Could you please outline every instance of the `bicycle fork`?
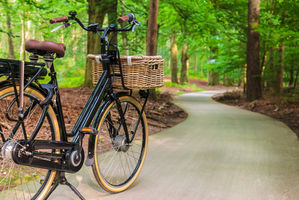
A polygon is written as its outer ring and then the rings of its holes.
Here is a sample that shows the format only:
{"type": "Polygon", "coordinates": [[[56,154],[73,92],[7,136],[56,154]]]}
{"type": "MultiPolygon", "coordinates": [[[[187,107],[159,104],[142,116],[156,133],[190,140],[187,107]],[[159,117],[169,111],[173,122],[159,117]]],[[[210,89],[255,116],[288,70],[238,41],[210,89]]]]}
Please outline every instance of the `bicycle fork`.
{"type": "MultiPolygon", "coordinates": [[[[124,109],[124,110],[122,109],[121,104],[118,98],[115,97],[115,99],[118,111],[120,115],[121,119],[120,118],[121,122],[120,125],[123,125],[124,130],[126,139],[126,143],[129,144],[133,141],[136,134],[137,129],[141,120],[143,113],[144,112],[147,101],[148,100],[149,92],[148,90],[140,90],[139,93],[140,97],[145,99],[143,104],[142,107],[141,111],[140,111],[138,119],[135,127],[134,130],[131,130],[132,136],[131,138],[128,130],[126,121],[124,116],[127,111],[127,104],[124,109]]],[[[119,127],[118,129],[120,129],[119,127]]]]}

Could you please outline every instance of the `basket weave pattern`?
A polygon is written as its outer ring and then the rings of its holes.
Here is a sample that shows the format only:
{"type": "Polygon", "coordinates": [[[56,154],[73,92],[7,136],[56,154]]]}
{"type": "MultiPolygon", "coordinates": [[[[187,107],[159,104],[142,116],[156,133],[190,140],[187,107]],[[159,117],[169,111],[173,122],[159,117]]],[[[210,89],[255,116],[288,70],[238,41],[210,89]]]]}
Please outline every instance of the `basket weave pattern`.
{"type": "MultiPolygon", "coordinates": [[[[132,89],[148,89],[161,87],[163,86],[164,70],[164,61],[161,56],[121,56],[122,71],[124,79],[124,83],[127,88],[132,89]]],[[[93,60],[93,84],[95,85],[99,79],[103,71],[102,65],[93,60]]],[[[122,89],[123,87],[121,82],[121,78],[115,76],[113,84],[114,87],[122,89]]],[[[120,74],[119,66],[111,65],[111,73],[120,74]]]]}

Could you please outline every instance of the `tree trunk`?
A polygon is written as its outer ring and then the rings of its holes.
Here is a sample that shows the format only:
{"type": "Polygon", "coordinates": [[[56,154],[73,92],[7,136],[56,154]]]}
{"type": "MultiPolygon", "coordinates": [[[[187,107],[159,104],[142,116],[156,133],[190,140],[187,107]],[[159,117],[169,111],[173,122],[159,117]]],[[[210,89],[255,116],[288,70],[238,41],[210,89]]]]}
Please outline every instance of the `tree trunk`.
{"type": "Polygon", "coordinates": [[[64,28],[61,32],[61,43],[65,44],[63,43],[65,43],[65,39],[64,28]]]}
{"type": "Polygon", "coordinates": [[[228,76],[228,74],[224,72],[223,75],[223,85],[226,86],[230,86],[229,74],[228,76]]]}
{"type": "Polygon", "coordinates": [[[189,64],[188,51],[188,45],[185,43],[183,46],[182,51],[182,55],[181,60],[182,66],[181,70],[180,83],[183,83],[188,82],[188,76],[189,64]]]}
{"type": "Polygon", "coordinates": [[[274,78],[273,78],[275,74],[274,59],[274,50],[272,46],[269,50],[269,65],[270,77],[269,77],[267,82],[269,83],[267,85],[269,89],[271,92],[274,92],[275,85],[277,80],[274,78]]]}
{"type": "Polygon", "coordinates": [[[11,21],[10,14],[8,10],[6,12],[6,18],[7,30],[8,40],[8,44],[9,50],[8,59],[15,59],[14,51],[14,47],[12,38],[12,34],[11,21]]]}
{"type": "Polygon", "coordinates": [[[194,59],[194,63],[193,67],[194,75],[198,74],[197,73],[197,57],[195,54],[194,59]]]}
{"type": "MultiPolygon", "coordinates": [[[[100,0],[102,1],[94,0],[88,0],[88,6],[89,24],[95,23],[99,23],[99,27],[102,27],[103,23],[106,13],[108,13],[109,23],[115,21],[116,19],[117,0],[100,0]]],[[[91,53],[92,54],[100,54],[100,38],[98,34],[95,34],[91,32],[88,32],[87,54],[91,53]]],[[[92,78],[92,61],[86,57],[85,77],[83,86],[86,87],[93,87],[92,78]]]]}
{"type": "MultiPolygon", "coordinates": [[[[129,49],[128,45],[127,32],[123,31],[122,33],[121,31],[123,45],[123,49],[124,55],[129,56],[129,49]]],[[[126,14],[124,8],[124,7],[122,4],[120,7],[121,12],[121,16],[124,16],[126,14]]]]}
{"type": "Polygon", "coordinates": [[[248,30],[247,53],[247,100],[250,101],[258,99],[262,97],[261,80],[261,74],[260,63],[259,52],[260,48],[259,37],[259,33],[256,29],[259,23],[260,7],[260,0],[248,0],[248,30]]]}
{"type": "Polygon", "coordinates": [[[150,2],[149,17],[147,31],[146,51],[146,55],[149,56],[157,55],[157,45],[158,29],[157,20],[158,16],[158,12],[159,0],[151,0],[150,2]]]}
{"type": "Polygon", "coordinates": [[[80,33],[82,32],[78,31],[76,27],[74,27],[72,32],[72,36],[73,48],[72,47],[73,55],[73,63],[77,62],[76,61],[76,57],[79,43],[78,40],[79,36],[80,38],[80,33]]]}
{"type": "Polygon", "coordinates": [[[30,39],[31,35],[30,37],[31,23],[31,21],[27,21],[27,28],[24,30],[26,30],[25,33],[25,41],[29,39],[30,39]]]}
{"type": "Polygon", "coordinates": [[[171,56],[170,63],[171,77],[171,81],[174,83],[178,83],[177,72],[177,51],[176,36],[177,35],[173,34],[171,40],[171,56]]]}
{"type": "Polygon", "coordinates": [[[202,77],[203,75],[203,58],[201,58],[200,63],[200,70],[202,77]]]}
{"type": "MultiPolygon", "coordinates": [[[[284,54],[285,48],[283,40],[280,44],[278,51],[279,53],[279,59],[277,69],[277,77],[276,75],[277,80],[277,84],[275,88],[276,88],[276,94],[280,95],[282,93],[283,85],[283,81],[284,63],[284,54]]],[[[285,10],[282,14],[281,21],[282,26],[284,23],[284,21],[286,13],[285,10]]]]}
{"type": "Polygon", "coordinates": [[[11,24],[11,18],[10,11],[11,9],[8,1],[6,0],[5,0],[2,2],[1,3],[4,8],[4,10],[6,14],[6,22],[7,28],[8,44],[8,59],[15,59],[14,48],[13,42],[13,38],[11,24]]]}
{"type": "MultiPolygon", "coordinates": [[[[158,27],[157,22],[158,16],[159,0],[150,0],[149,18],[148,23],[147,29],[147,33],[146,38],[147,36],[146,47],[146,55],[149,56],[153,56],[157,55],[157,45],[158,31],[158,27]]],[[[155,89],[151,89],[150,91],[152,98],[156,99],[156,93],[155,89]]]]}
{"type": "Polygon", "coordinates": [[[276,70],[277,69],[276,77],[273,77],[277,79],[275,87],[275,91],[277,95],[281,94],[283,87],[283,79],[284,63],[283,65],[284,59],[284,45],[283,41],[281,45],[280,45],[278,50],[279,54],[280,57],[278,62],[277,66],[276,70]]]}
{"type": "Polygon", "coordinates": [[[234,84],[234,79],[231,77],[233,77],[232,74],[224,73],[223,76],[223,85],[226,86],[233,86],[234,84]]]}
{"type": "Polygon", "coordinates": [[[21,31],[21,39],[20,54],[20,60],[25,60],[25,22],[24,17],[25,15],[24,12],[21,20],[22,33],[21,31]]]}
{"type": "Polygon", "coordinates": [[[294,83],[294,67],[292,64],[291,67],[289,71],[290,75],[290,77],[288,85],[290,88],[294,83]]]}
{"type": "Polygon", "coordinates": [[[238,71],[238,87],[240,87],[241,86],[243,81],[242,76],[242,68],[239,68],[238,71]]]}
{"type": "Polygon", "coordinates": [[[247,94],[247,64],[245,64],[243,70],[244,74],[243,72],[243,79],[242,83],[243,85],[242,84],[243,88],[243,93],[246,94],[247,94]]]}
{"type": "Polygon", "coordinates": [[[266,43],[265,41],[263,45],[264,47],[264,52],[263,52],[261,64],[260,68],[263,69],[263,68],[265,64],[267,52],[266,47],[266,43]]]}
{"type": "Polygon", "coordinates": [[[121,31],[122,36],[123,46],[124,55],[129,56],[129,49],[128,44],[127,33],[123,31],[122,33],[121,31]]]}
{"type": "Polygon", "coordinates": [[[208,71],[208,85],[215,86],[215,85],[219,85],[219,73],[216,72],[212,70],[210,71],[208,71]]]}
{"type": "Polygon", "coordinates": [[[294,87],[293,88],[295,89],[298,81],[299,71],[299,67],[298,65],[297,70],[296,76],[294,82],[294,87]]]}
{"type": "MultiPolygon", "coordinates": [[[[262,59],[260,65],[261,73],[261,77],[265,77],[265,69],[266,69],[265,65],[267,54],[266,43],[264,40],[263,44],[263,48],[262,59]]],[[[266,80],[264,79],[262,79],[262,84],[261,82],[262,88],[262,89],[265,88],[266,84],[266,80]]]]}
{"type": "MultiPolygon", "coordinates": [[[[129,56],[129,49],[128,45],[127,32],[123,31],[121,32],[123,44],[123,51],[125,56],[129,56]]],[[[123,14],[122,15],[123,17],[123,14]]]]}
{"type": "MultiPolygon", "coordinates": [[[[107,9],[108,18],[108,22],[109,26],[111,24],[117,24],[117,17],[118,19],[117,12],[117,6],[118,0],[104,0],[108,3],[106,3],[107,9]]],[[[117,33],[112,39],[112,44],[117,44],[117,33]]]]}

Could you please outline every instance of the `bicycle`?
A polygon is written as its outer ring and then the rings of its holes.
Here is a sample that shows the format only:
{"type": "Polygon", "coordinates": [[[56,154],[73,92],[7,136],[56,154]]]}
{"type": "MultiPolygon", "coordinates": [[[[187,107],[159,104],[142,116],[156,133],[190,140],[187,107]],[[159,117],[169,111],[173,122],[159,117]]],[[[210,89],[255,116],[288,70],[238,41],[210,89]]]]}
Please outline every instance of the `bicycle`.
{"type": "Polygon", "coordinates": [[[101,38],[101,55],[95,58],[102,63],[103,72],[85,106],[70,133],[66,130],[54,64],[55,58],[63,58],[65,51],[65,45],[47,41],[41,42],[29,39],[26,44],[26,50],[30,52],[30,62],[0,59],[0,76],[5,76],[7,80],[0,82],[0,149],[1,153],[0,160],[0,199],[47,199],[60,183],[67,185],[77,194],[80,199],[84,199],[77,189],[69,183],[65,177],[65,173],[74,173],[80,170],[85,160],[84,150],[82,146],[82,141],[85,135],[89,135],[86,164],[92,167],[93,173],[99,185],[105,190],[111,193],[122,192],[132,185],[138,176],[145,161],[148,143],[148,128],[146,116],[144,110],[149,94],[149,90],[139,90],[139,96],[144,100],[142,106],[132,95],[132,90],[125,87],[118,47],[111,43],[113,36],[122,31],[131,31],[140,25],[132,13],[117,19],[120,23],[129,22],[127,26],[119,29],[113,24],[105,28],[99,28],[97,23],[86,26],[76,17],[76,11],[70,11],[68,16],[51,19],[49,23],[57,23],[61,22],[64,24],[56,29],[69,26],[72,20],[79,24],[84,30],[99,34],[101,38]],[[116,93],[113,83],[115,77],[120,77],[122,86],[126,90],[116,93]],[[46,84],[40,84],[40,80],[48,74],[51,80],[46,84]],[[119,75],[111,69],[111,65],[119,67],[119,75]],[[38,62],[41,56],[45,62],[38,62]],[[112,36],[109,41],[108,36],[112,36]]]}

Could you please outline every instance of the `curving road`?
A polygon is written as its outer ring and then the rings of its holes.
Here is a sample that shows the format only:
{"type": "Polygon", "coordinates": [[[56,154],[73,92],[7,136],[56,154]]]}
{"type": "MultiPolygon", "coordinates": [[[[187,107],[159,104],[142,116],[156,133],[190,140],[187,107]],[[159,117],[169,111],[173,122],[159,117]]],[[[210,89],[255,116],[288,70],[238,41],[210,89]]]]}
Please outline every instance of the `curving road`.
{"type": "MultiPolygon", "coordinates": [[[[210,98],[216,91],[208,91],[206,92],[186,94],[176,99],[176,103],[186,110],[189,114],[187,120],[172,128],[150,137],[148,156],[142,172],[133,187],[122,193],[112,195],[102,191],[96,184],[90,168],[84,168],[77,174],[69,176],[70,182],[75,185],[87,200],[178,200],[299,200],[299,142],[293,132],[282,123],[266,116],[213,102],[210,98]]],[[[66,186],[59,186],[50,199],[60,200],[77,199],[66,186]]]]}

